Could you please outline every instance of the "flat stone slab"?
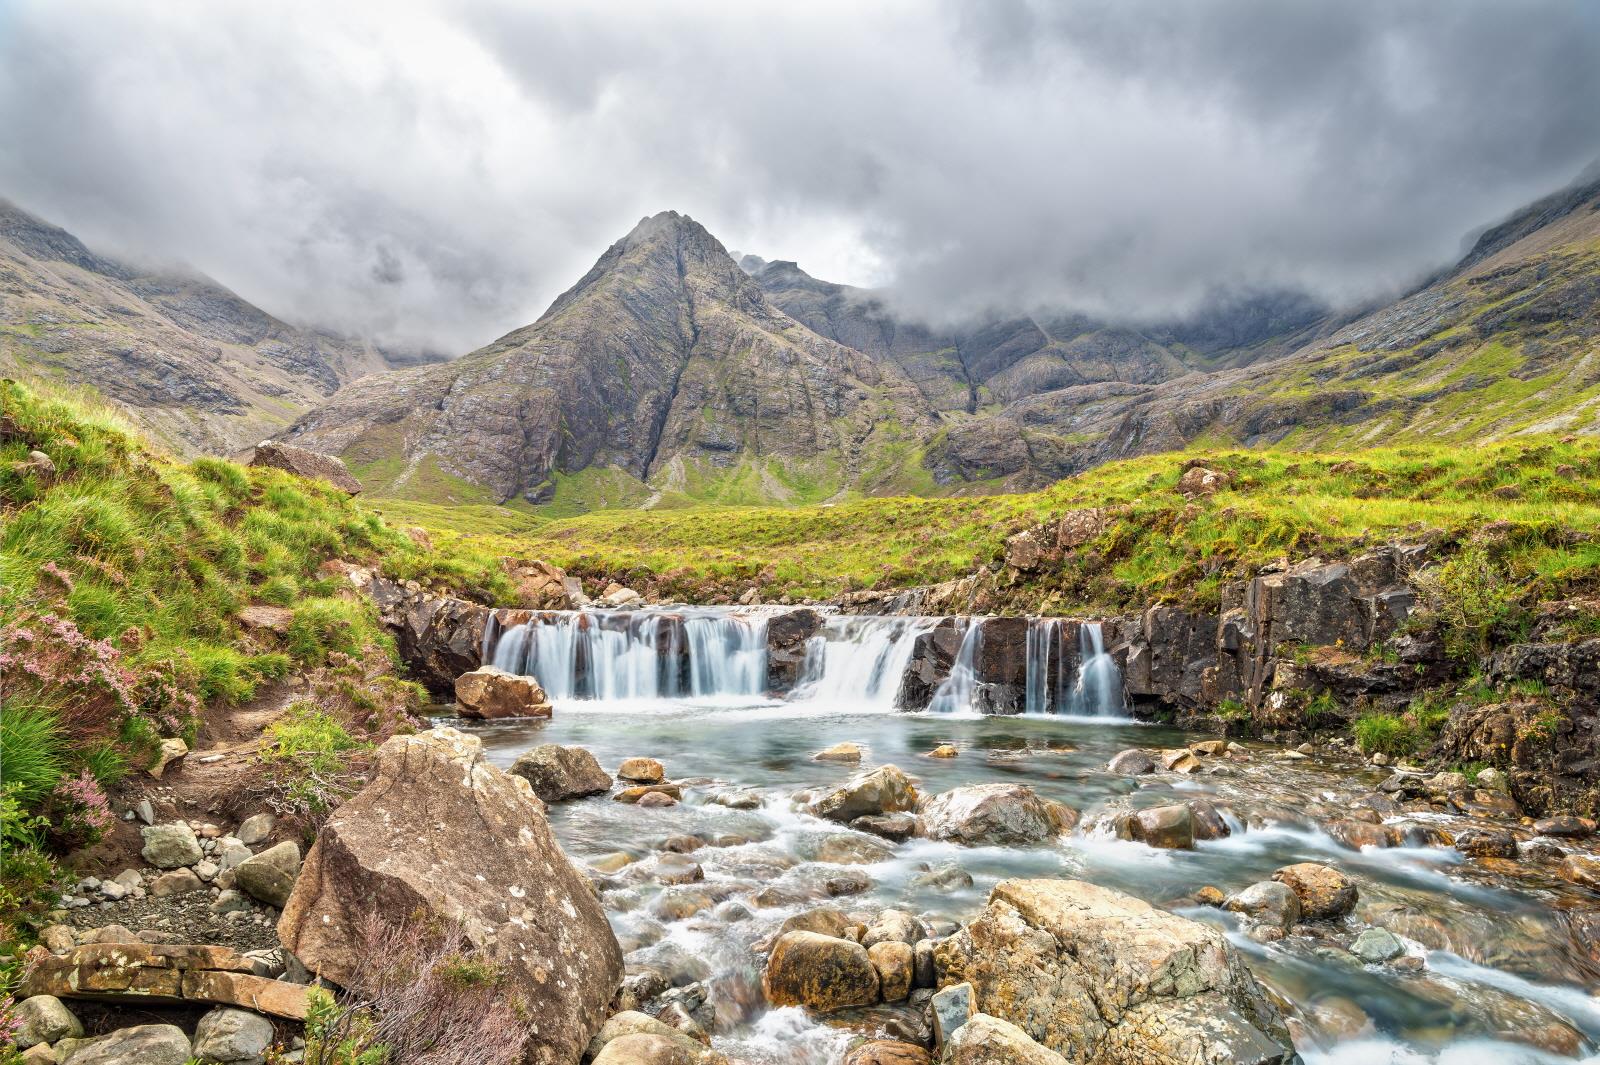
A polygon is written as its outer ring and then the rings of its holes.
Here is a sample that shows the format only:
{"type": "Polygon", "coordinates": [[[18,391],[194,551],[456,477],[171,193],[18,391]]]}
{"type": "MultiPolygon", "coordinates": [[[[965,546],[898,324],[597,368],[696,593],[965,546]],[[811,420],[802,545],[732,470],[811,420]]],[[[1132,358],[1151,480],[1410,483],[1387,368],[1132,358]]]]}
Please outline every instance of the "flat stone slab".
{"type": "Polygon", "coordinates": [[[212,945],[116,943],[83,945],[57,956],[38,946],[28,953],[28,967],[21,986],[22,996],[53,995],[58,998],[115,1001],[133,998],[160,1004],[198,1003],[228,1005],[295,1020],[303,1020],[307,1013],[307,987],[252,975],[252,961],[230,948],[212,945]]]}

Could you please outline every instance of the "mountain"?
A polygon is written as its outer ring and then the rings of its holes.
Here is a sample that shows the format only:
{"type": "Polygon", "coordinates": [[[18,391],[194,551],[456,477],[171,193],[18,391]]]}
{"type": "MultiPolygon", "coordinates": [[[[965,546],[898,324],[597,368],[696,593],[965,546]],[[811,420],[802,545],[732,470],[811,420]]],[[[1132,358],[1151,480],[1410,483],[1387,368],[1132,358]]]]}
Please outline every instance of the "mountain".
{"type": "Polygon", "coordinates": [[[1458,264],[1401,299],[1348,321],[1285,354],[1238,369],[1190,375],[1159,383],[1098,383],[1046,391],[946,429],[927,448],[927,462],[941,484],[1018,488],[1052,481],[1116,458],[1205,444],[1282,445],[1312,449],[1352,448],[1416,440],[1471,442],[1533,432],[1600,434],[1600,179],[1592,177],[1528,207],[1485,231],[1458,264]]]}
{"type": "Polygon", "coordinates": [[[288,425],[294,417],[358,376],[390,369],[390,360],[368,345],[286,324],[205,277],[144,270],[95,253],[70,234],[0,199],[0,370],[11,376],[89,385],[124,409],[149,432],[180,453],[237,451],[288,425]]]}
{"type": "Polygon", "coordinates": [[[920,444],[936,427],[936,418],[911,381],[897,367],[819,335],[780,310],[700,224],[673,211],[644,219],[535,322],[455,361],[355,382],[291,427],[287,440],[342,455],[373,490],[455,501],[520,498],[577,507],[680,498],[731,501],[820,501],[852,488],[872,492],[931,490],[921,462],[920,444]]]}
{"type": "Polygon", "coordinates": [[[884,298],[873,292],[813,278],[791,261],[770,261],[746,255],[739,261],[778,307],[819,334],[897,366],[909,376],[935,411],[977,414],[1050,390],[1094,383],[1154,384],[1196,371],[1242,365],[1289,350],[1327,317],[1327,310],[1299,294],[1272,293],[1219,302],[1189,321],[1137,327],[1112,325],[1081,315],[998,317],[937,330],[896,315],[884,298]]]}

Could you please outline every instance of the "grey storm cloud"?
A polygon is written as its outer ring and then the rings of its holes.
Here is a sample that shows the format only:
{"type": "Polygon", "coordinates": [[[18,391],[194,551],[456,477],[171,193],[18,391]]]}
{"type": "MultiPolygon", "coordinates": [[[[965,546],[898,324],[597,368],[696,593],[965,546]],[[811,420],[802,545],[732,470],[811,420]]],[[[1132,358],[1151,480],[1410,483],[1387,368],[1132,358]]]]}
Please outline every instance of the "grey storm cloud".
{"type": "Polygon", "coordinates": [[[1567,182],[1600,154],[1600,6],[1566,0],[1285,3],[1280,0],[1164,0],[739,3],[282,2],[236,6],[198,0],[133,5],[114,0],[6,0],[0,17],[0,193],[109,251],[197,268],[290,320],[456,354],[530,320],[642,215],[669,208],[691,213],[732,247],[798,261],[819,276],[881,286],[910,313],[944,316],[1002,310],[1071,309],[1131,318],[1182,315],[1219,296],[1291,288],[1343,305],[1393,292],[1453,259],[1466,233],[1567,182]]]}

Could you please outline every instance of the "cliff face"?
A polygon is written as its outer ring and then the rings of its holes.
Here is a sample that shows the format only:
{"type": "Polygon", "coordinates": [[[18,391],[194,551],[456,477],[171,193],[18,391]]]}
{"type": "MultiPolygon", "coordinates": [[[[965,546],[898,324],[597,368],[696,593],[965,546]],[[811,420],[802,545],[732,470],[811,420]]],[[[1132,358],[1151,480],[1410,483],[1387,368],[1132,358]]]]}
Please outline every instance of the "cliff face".
{"type": "Polygon", "coordinates": [[[904,373],[818,335],[777,309],[702,226],[671,211],[642,221],[536,322],[452,363],[358,382],[297,423],[287,435],[297,443],[342,454],[377,487],[401,491],[432,488],[469,497],[475,485],[501,500],[519,496],[538,502],[594,489],[605,478],[626,500],[671,491],[694,498],[818,500],[848,487],[888,487],[914,471],[915,444],[934,428],[932,414],[904,373]]]}
{"type": "Polygon", "coordinates": [[[290,326],[204,277],[151,272],[95,254],[69,233],[0,200],[0,369],[12,376],[87,384],[125,409],[145,429],[179,452],[233,452],[287,425],[296,414],[334,392],[343,382],[390,367],[383,354],[361,343],[290,326]]]}

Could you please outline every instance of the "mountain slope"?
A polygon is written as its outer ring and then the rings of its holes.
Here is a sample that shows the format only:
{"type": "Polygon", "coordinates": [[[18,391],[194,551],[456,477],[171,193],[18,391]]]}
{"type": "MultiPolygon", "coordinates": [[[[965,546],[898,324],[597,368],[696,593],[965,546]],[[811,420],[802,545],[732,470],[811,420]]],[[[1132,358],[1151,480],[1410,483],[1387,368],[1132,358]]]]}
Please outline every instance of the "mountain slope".
{"type": "Polygon", "coordinates": [[[949,427],[928,448],[928,460],[941,483],[981,482],[988,487],[1024,487],[1047,483],[1113,459],[1204,444],[1279,445],[1313,449],[1348,448],[1415,440],[1471,442],[1533,432],[1600,433],[1600,181],[1592,180],[1540,201],[1486,231],[1458,265],[1400,300],[1365,314],[1282,357],[1212,374],[1195,374],[1156,384],[1099,384],[1060,389],[1019,400],[992,414],[949,427]]]}
{"type": "Polygon", "coordinates": [[[384,356],[368,346],[286,324],[204,277],[146,271],[93,253],[69,233],[0,200],[0,369],[11,376],[89,385],[118,404],[155,436],[179,452],[232,452],[288,424],[299,413],[353,378],[390,368],[384,356]]]}
{"type": "Polygon", "coordinates": [[[818,501],[850,488],[908,491],[932,486],[921,472],[919,442],[935,427],[931,413],[904,373],[820,336],[777,309],[700,224],[673,211],[643,220],[537,321],[455,362],[356,382],[294,425],[289,440],[343,455],[374,490],[459,501],[521,498],[573,507],[636,502],[655,495],[726,501],[818,501]]]}

